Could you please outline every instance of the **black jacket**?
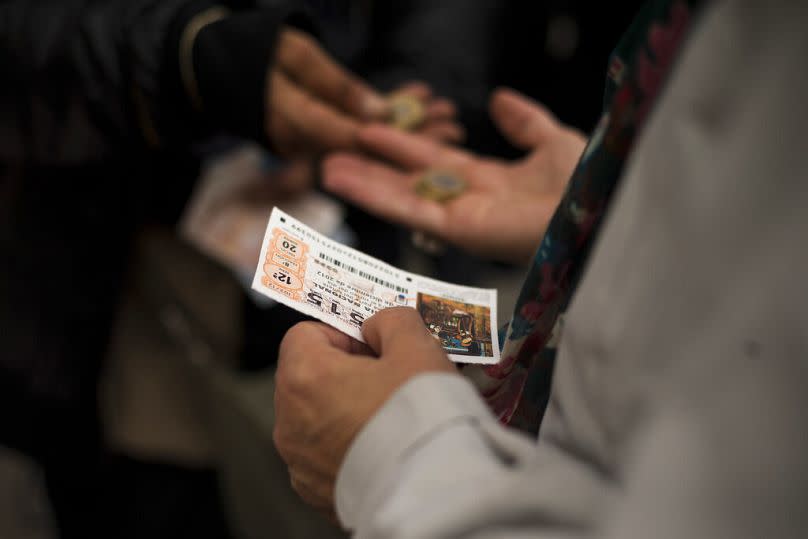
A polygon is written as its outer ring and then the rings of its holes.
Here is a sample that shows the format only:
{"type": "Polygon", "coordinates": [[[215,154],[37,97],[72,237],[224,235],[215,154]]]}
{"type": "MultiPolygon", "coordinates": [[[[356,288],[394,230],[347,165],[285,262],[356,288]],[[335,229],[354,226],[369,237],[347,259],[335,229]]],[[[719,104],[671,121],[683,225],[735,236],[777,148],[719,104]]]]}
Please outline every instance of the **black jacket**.
{"type": "Polygon", "coordinates": [[[209,1],[169,0],[0,0],[0,213],[0,442],[36,453],[64,450],[77,435],[77,422],[93,422],[96,373],[104,351],[133,231],[145,220],[178,212],[195,173],[195,162],[187,151],[194,141],[215,130],[258,139],[263,137],[264,80],[278,28],[294,15],[288,5],[277,3],[259,10],[244,2],[229,2],[232,15],[201,30],[194,45],[194,68],[205,109],[195,111],[184,93],[179,72],[179,40],[190,18],[215,4],[209,1]]]}

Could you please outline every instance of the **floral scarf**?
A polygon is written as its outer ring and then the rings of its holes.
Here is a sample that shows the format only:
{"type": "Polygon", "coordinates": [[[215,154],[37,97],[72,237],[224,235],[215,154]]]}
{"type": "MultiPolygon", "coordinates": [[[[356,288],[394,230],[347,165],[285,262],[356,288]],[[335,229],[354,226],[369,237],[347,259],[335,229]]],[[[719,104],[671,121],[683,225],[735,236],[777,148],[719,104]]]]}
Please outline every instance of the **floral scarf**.
{"type": "Polygon", "coordinates": [[[600,226],[635,140],[668,75],[693,19],[692,13],[699,2],[682,0],[657,0],[645,5],[611,56],[606,81],[603,112],[531,264],[509,324],[501,333],[502,362],[490,367],[467,366],[462,370],[476,385],[491,408],[502,422],[529,432],[537,433],[548,401],[558,339],[563,329],[563,315],[575,290],[600,226]]]}

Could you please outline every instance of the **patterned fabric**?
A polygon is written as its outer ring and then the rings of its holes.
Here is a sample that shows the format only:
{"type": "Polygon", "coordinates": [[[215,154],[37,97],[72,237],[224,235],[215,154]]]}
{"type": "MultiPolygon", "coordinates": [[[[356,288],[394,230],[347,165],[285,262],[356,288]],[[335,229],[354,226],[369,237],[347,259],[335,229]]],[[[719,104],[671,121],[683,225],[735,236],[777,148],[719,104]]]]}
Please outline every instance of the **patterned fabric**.
{"type": "Polygon", "coordinates": [[[489,405],[502,422],[532,433],[537,433],[548,400],[558,340],[563,329],[563,315],[576,288],[599,228],[634,142],[665,81],[693,18],[692,13],[699,2],[682,0],[660,0],[647,3],[612,54],[607,75],[603,112],[533,260],[519,296],[510,324],[499,333],[503,338],[501,364],[489,367],[468,366],[462,371],[474,381],[489,405]]]}

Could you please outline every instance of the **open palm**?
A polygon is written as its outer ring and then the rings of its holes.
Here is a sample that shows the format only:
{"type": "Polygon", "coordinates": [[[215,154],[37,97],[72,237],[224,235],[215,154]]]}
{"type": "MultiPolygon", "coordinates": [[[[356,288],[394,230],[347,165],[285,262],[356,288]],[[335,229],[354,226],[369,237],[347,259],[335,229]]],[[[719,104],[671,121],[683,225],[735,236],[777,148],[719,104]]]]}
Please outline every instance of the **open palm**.
{"type": "Polygon", "coordinates": [[[327,189],[378,216],[411,227],[480,255],[507,261],[522,261],[533,253],[543,234],[585,145],[585,139],[576,131],[559,123],[545,108],[510,90],[498,90],[491,99],[491,115],[505,136],[516,145],[533,151],[523,159],[513,162],[478,156],[414,135],[381,126],[371,126],[359,131],[360,142],[364,148],[384,161],[363,155],[342,153],[331,156],[324,164],[324,184],[327,189]],[[465,179],[469,187],[464,193],[448,202],[439,203],[419,197],[413,188],[427,169],[451,170],[465,179]]]}

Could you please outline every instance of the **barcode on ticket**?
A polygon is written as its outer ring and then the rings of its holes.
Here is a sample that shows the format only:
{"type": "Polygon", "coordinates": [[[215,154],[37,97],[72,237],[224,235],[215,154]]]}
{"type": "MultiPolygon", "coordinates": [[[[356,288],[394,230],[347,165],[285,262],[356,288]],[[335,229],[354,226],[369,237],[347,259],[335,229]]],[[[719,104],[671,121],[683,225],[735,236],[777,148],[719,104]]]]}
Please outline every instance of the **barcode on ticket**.
{"type": "Polygon", "coordinates": [[[319,253],[319,258],[338,268],[343,269],[351,273],[356,274],[361,277],[400,293],[406,293],[409,291],[403,287],[394,284],[351,266],[324,254],[325,253],[319,253]]]}

